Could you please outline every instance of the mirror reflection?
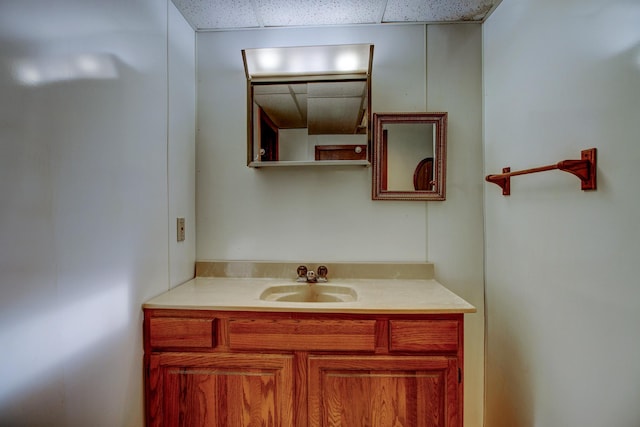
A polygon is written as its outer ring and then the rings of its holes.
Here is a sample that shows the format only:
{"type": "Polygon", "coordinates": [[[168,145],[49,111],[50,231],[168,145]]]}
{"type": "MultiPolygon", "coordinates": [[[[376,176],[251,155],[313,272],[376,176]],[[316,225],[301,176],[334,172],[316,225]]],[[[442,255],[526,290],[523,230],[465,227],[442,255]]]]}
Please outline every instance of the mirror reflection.
{"type": "Polygon", "coordinates": [[[368,103],[367,82],[362,80],[351,81],[260,83],[252,86],[252,120],[253,145],[251,162],[346,160],[368,161],[368,103]]]}
{"type": "Polygon", "coordinates": [[[447,113],[389,113],[387,114],[374,114],[374,130],[375,134],[374,155],[373,188],[372,196],[374,200],[445,200],[446,132],[447,113]]]}

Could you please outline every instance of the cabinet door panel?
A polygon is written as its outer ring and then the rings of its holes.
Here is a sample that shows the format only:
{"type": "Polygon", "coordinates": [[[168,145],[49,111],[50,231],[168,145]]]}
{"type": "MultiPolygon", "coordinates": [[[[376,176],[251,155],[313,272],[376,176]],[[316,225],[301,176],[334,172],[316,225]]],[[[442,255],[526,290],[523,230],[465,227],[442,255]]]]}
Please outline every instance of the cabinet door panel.
{"type": "Polygon", "coordinates": [[[213,354],[191,355],[183,353],[167,353],[152,356],[150,377],[156,386],[156,390],[150,390],[150,425],[168,427],[189,427],[193,426],[216,427],[293,426],[293,412],[293,358],[289,355],[255,355],[213,354]]]}
{"type": "Polygon", "coordinates": [[[458,425],[457,363],[455,359],[444,357],[388,357],[314,356],[309,358],[309,401],[310,427],[344,427],[359,426],[382,427],[446,427],[458,425]]]}

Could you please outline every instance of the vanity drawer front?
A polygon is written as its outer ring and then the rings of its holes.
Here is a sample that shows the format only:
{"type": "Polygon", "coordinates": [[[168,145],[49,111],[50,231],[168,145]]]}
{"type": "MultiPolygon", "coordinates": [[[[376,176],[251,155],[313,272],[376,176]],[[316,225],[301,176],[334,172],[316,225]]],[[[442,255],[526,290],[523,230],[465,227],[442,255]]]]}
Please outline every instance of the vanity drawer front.
{"type": "Polygon", "coordinates": [[[389,320],[390,340],[390,351],[403,351],[428,352],[433,351],[442,352],[446,351],[454,352],[458,350],[459,342],[459,322],[455,320],[389,320]]]}
{"type": "Polygon", "coordinates": [[[157,348],[162,347],[208,348],[214,347],[214,319],[186,318],[158,317],[150,319],[149,337],[151,347],[157,348]]]}
{"type": "Polygon", "coordinates": [[[364,351],[373,352],[375,348],[375,338],[376,320],[333,320],[307,319],[303,320],[289,319],[272,320],[268,319],[230,319],[229,324],[229,348],[233,350],[278,350],[301,351],[364,351]]]}

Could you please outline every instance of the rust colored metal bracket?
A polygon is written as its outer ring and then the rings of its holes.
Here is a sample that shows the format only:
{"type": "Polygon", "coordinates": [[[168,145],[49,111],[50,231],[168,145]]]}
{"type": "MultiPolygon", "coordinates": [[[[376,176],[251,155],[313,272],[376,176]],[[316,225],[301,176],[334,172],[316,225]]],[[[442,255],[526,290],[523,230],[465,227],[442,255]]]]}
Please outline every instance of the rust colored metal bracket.
{"type": "Polygon", "coordinates": [[[503,195],[510,195],[510,177],[515,176],[546,171],[555,169],[570,173],[578,177],[581,181],[581,190],[597,190],[597,162],[596,158],[597,150],[596,148],[581,150],[581,160],[564,160],[555,164],[511,172],[509,167],[503,168],[502,174],[486,175],[486,181],[493,183],[501,187],[503,195]]]}

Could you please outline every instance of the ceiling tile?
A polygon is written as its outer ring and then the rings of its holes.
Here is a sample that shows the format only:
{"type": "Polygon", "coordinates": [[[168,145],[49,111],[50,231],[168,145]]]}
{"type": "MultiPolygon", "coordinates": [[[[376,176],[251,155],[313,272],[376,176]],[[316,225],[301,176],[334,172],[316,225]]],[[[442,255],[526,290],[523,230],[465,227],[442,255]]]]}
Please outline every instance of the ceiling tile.
{"type": "Polygon", "coordinates": [[[255,2],[258,12],[265,26],[335,25],[379,23],[384,5],[384,0],[352,0],[348,1],[340,0],[261,0],[255,2]]]}
{"type": "Polygon", "coordinates": [[[386,9],[383,18],[383,22],[436,22],[459,21],[482,21],[499,0],[459,0],[455,1],[447,0],[388,0],[386,9]]]}
{"type": "Polygon", "coordinates": [[[211,29],[221,29],[242,28],[259,27],[260,25],[250,0],[171,0],[182,13],[185,18],[196,30],[211,29]]]}
{"type": "Polygon", "coordinates": [[[458,22],[471,21],[482,22],[501,0],[172,0],[190,24],[197,30],[217,30],[268,27],[373,24],[400,22],[458,22]]]}

